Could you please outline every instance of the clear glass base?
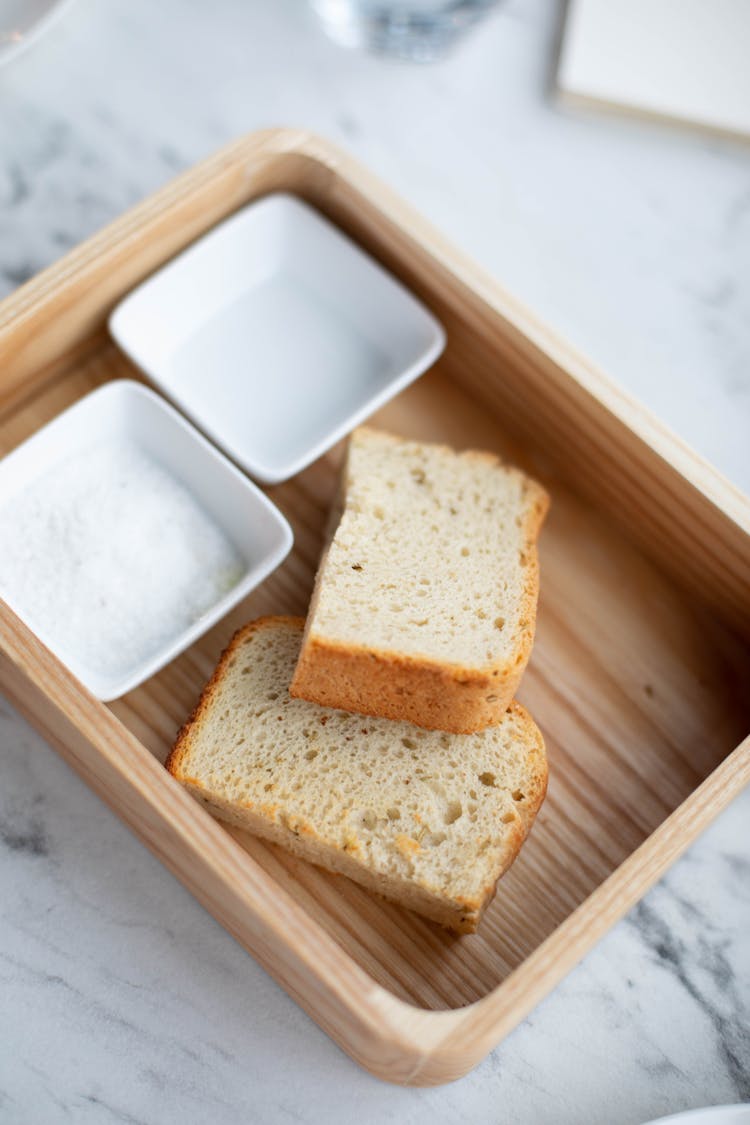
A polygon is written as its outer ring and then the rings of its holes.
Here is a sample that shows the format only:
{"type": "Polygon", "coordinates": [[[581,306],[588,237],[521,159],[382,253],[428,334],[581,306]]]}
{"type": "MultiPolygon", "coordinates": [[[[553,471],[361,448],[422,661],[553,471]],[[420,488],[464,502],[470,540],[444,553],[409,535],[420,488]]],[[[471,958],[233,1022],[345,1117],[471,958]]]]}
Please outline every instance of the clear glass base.
{"type": "Polygon", "coordinates": [[[496,5],[496,0],[414,0],[311,0],[311,5],[320,18],[329,37],[341,45],[366,49],[376,53],[409,61],[430,62],[443,58],[471,27],[496,5]]]}

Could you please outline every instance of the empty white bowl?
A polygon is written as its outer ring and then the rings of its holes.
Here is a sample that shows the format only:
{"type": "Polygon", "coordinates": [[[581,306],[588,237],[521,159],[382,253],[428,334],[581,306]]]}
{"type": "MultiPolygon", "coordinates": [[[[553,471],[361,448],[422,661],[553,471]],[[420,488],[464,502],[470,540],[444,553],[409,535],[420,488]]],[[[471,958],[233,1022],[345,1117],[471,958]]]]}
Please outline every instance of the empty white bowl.
{"type": "Polygon", "coordinates": [[[112,381],[80,400],[0,461],[0,518],[5,559],[0,559],[0,595],[37,635],[98,698],[110,700],[126,693],[165,665],[213,625],[277,567],[289,552],[294,537],[285,518],[258,488],[157,394],[130,380],[112,381]],[[85,591],[83,612],[78,604],[76,619],[66,607],[62,575],[86,565],[85,545],[93,542],[97,556],[112,557],[98,534],[99,515],[95,515],[93,533],[91,512],[106,511],[111,522],[122,509],[130,513],[132,527],[116,522],[117,535],[111,533],[118,561],[126,555],[138,562],[139,581],[148,583],[149,604],[158,607],[177,596],[177,577],[171,587],[172,571],[160,577],[161,586],[153,584],[149,570],[165,565],[166,551],[159,557],[160,544],[170,544],[173,558],[182,559],[175,546],[186,530],[177,526],[177,501],[192,514],[195,500],[207,522],[185,582],[200,584],[201,607],[185,626],[169,636],[170,622],[151,637],[149,618],[143,621],[146,646],[132,633],[144,604],[134,577],[131,590],[127,572],[98,601],[89,591],[99,593],[101,574],[93,581],[86,575],[76,589],[85,591]],[[166,504],[142,504],[137,492],[126,504],[121,493],[131,485],[126,475],[97,498],[98,507],[79,503],[70,516],[64,482],[75,457],[76,488],[108,451],[124,449],[176,482],[174,517],[166,504]],[[106,612],[111,633],[112,611],[129,626],[113,658],[91,657],[89,638],[106,612]],[[50,551],[43,558],[29,531],[15,543],[14,567],[9,562],[15,530],[28,522],[31,509],[34,530],[41,522],[50,551]],[[205,560],[231,556],[232,565],[220,582],[205,560]],[[54,609],[54,625],[44,618],[40,606],[54,609]],[[46,592],[37,590],[40,580],[50,587],[46,592]],[[24,564],[24,550],[29,551],[28,572],[24,564]],[[205,605],[206,595],[216,600],[205,605]]]}
{"type": "Polygon", "coordinates": [[[238,463],[262,482],[277,483],[301,470],[430,366],[442,352],[446,340],[442,327],[420,302],[368,255],[313,209],[288,194],[275,194],[254,202],[206,235],[127,296],[110,316],[110,331],[135,364],[238,463]]]}

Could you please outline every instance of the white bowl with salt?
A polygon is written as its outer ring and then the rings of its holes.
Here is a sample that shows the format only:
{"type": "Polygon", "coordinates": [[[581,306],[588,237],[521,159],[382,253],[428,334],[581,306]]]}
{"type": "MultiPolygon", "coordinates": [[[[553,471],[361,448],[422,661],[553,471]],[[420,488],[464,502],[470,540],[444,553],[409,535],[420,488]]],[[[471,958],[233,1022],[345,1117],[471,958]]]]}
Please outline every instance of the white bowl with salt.
{"type": "Polygon", "coordinates": [[[202,635],[272,572],[289,552],[294,538],[286,519],[261,491],[158,395],[130,380],[117,380],[79,400],[0,462],[0,596],[92,693],[104,701],[117,698],[147,679],[202,635]]]}

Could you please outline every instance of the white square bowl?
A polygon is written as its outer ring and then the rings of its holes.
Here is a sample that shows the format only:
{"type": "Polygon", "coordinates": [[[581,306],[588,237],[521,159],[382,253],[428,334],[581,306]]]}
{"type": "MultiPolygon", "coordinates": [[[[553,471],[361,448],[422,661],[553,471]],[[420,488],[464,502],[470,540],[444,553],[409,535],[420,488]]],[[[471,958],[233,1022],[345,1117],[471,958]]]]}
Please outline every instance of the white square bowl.
{"type": "Polygon", "coordinates": [[[277,483],[297,473],[428,368],[446,346],[443,327],[411,293],[326,219],[290,194],[275,194],[254,202],[210,232],[133,291],[114,311],[109,321],[112,337],[149,378],[250,474],[267,483],[277,483]]]}
{"type": "MultiPolygon", "coordinates": [[[[13,610],[98,698],[109,701],[126,693],[171,661],[228,612],[281,563],[292,546],[293,534],[285,518],[260,490],[157,394],[130,380],[116,380],[101,387],[74,404],[0,461],[0,508],[70,456],[124,438],[149,455],[181,483],[230,540],[245,565],[235,584],[189,626],[144,658],[111,674],[78,659],[67,650],[64,636],[52,636],[44,620],[34,620],[13,590],[0,587],[0,594],[13,610]]],[[[60,535],[60,551],[74,550],[76,546],[60,535]]]]}

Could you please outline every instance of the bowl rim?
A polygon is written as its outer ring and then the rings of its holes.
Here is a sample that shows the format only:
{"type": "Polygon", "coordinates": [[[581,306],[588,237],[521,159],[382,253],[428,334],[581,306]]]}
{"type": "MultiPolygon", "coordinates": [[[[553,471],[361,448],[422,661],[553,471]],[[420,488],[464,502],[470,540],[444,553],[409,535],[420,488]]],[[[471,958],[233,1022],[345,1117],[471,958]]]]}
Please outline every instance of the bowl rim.
{"type": "MultiPolygon", "coordinates": [[[[86,414],[105,397],[124,397],[147,404],[170,426],[176,426],[184,432],[202,456],[210,458],[219,464],[225,477],[232,477],[238,482],[257,511],[263,510],[270,517],[278,536],[273,548],[252,561],[246,558],[242,576],[235,585],[218,599],[196,620],[151,654],[118,675],[102,676],[84,662],[73,661],[61,651],[59,641],[51,637],[44,623],[36,622],[12,591],[3,590],[0,594],[13,611],[95,696],[103,702],[111,702],[137,687],[182,653],[229,612],[281,564],[293,546],[293,532],[286,517],[252,480],[159,393],[131,379],[118,378],[108,381],[84,395],[55,416],[0,459],[0,482],[17,457],[29,458],[35,445],[42,448],[55,432],[72,426],[71,418],[86,414]]],[[[26,484],[37,478],[32,470],[26,484]]],[[[163,463],[168,472],[172,472],[168,459],[163,463]]],[[[190,493],[191,487],[174,474],[190,493]]],[[[57,459],[53,459],[45,468],[50,469],[57,459]]],[[[75,452],[86,450],[83,444],[75,452]]],[[[215,519],[209,508],[208,515],[215,519]]],[[[92,434],[92,444],[97,440],[92,434]]]]}

